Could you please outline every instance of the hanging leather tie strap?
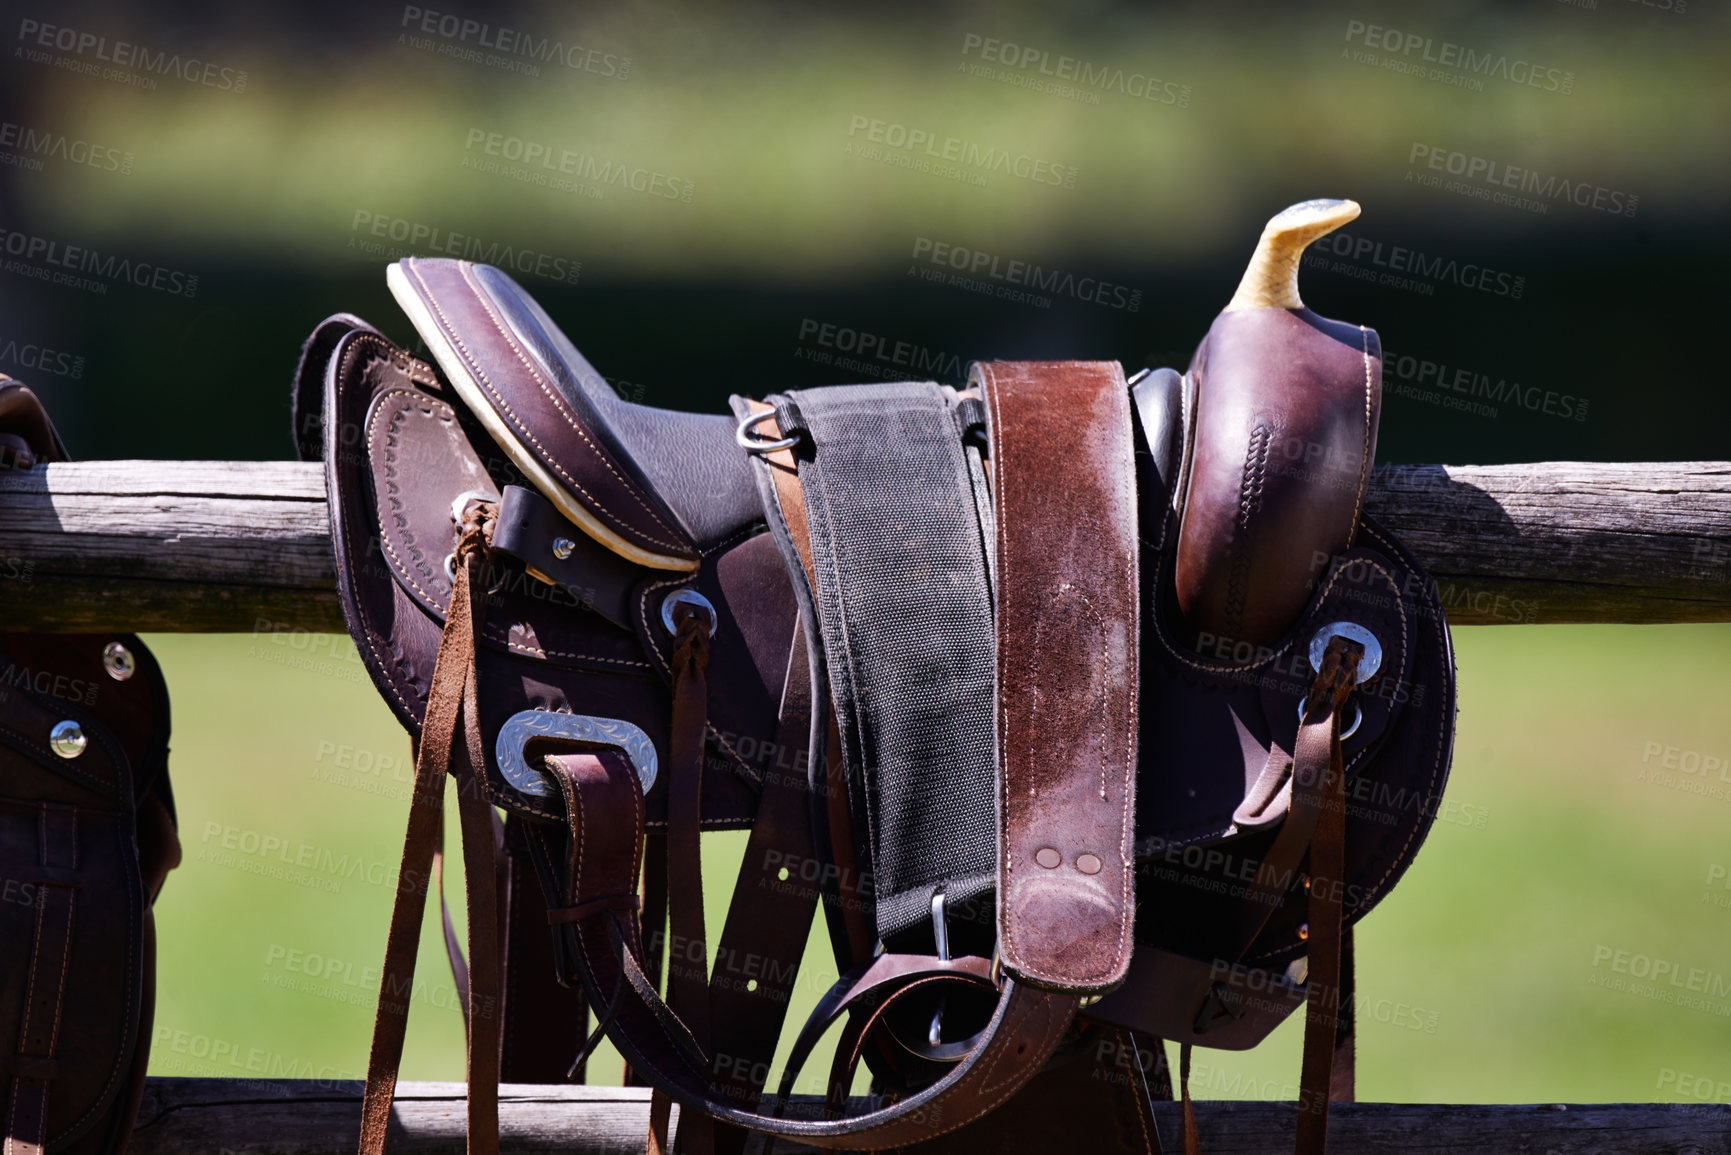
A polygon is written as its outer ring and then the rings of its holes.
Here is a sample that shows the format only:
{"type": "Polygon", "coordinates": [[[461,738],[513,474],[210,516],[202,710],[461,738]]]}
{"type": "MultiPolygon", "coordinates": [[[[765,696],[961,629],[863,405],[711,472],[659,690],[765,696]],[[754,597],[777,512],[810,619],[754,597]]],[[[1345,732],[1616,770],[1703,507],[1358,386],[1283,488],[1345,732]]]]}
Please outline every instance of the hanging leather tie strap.
{"type": "Polygon", "coordinates": [[[1326,1146],[1326,1130],[1335,1055],[1342,968],[1341,948],[1345,881],[1345,812],[1344,767],[1340,742],[1340,715],[1355,684],[1361,647],[1338,636],[1331,640],[1306,703],[1306,719],[1295,744],[1295,776],[1300,765],[1320,770],[1322,801],[1310,847],[1306,1023],[1295,1151],[1300,1155],[1321,1155],[1326,1146]],[[1325,758],[1316,758],[1309,747],[1325,743],[1325,758]]]}
{"type": "Polygon", "coordinates": [[[430,874],[441,826],[446,773],[457,777],[469,914],[468,1151],[473,1155],[493,1155],[497,1150],[497,1089],[499,1065],[499,955],[492,813],[481,778],[486,759],[477,724],[475,642],[481,632],[486,600],[470,596],[485,567],[484,513],[472,506],[463,523],[450,602],[417,749],[415,785],[388,937],[362,1111],[360,1155],[383,1155],[402,1050],[430,874]]]}
{"type": "MultiPolygon", "coordinates": [[[[681,1017],[701,1052],[711,1056],[708,956],[704,915],[700,834],[703,760],[707,719],[707,678],[711,622],[706,612],[686,602],[674,610],[676,634],[671,664],[673,676],[667,833],[669,936],[667,987],[668,1005],[681,1017]]],[[[695,1113],[682,1116],[679,1148],[691,1155],[706,1155],[713,1147],[713,1122],[695,1113]]]]}

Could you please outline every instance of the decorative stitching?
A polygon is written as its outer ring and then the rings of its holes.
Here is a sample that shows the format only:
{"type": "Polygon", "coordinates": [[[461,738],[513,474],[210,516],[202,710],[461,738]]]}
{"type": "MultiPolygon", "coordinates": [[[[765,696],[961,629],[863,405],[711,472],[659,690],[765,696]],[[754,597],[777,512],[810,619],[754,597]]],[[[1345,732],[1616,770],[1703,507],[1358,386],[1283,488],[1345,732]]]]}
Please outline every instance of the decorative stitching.
{"type": "MultiPolygon", "coordinates": [[[[626,533],[679,553],[689,552],[689,545],[666,541],[626,522],[603,505],[555,459],[505,400],[487,376],[449,318],[417,266],[411,265],[410,270],[421,286],[428,303],[438,314],[446,338],[463,356],[476,378],[493,398],[498,408],[535,447],[544,462],[586,499],[591,511],[605,518],[626,533]]],[[[590,449],[595,458],[615,477],[664,532],[677,534],[647,502],[634,484],[619,473],[603,450],[592,442],[588,434],[569,412],[555,390],[550,390],[538,371],[525,357],[515,340],[501,323],[486,297],[472,281],[472,262],[461,261],[460,271],[508,347],[528,371],[531,378],[553,404],[555,410],[590,449]]]]}

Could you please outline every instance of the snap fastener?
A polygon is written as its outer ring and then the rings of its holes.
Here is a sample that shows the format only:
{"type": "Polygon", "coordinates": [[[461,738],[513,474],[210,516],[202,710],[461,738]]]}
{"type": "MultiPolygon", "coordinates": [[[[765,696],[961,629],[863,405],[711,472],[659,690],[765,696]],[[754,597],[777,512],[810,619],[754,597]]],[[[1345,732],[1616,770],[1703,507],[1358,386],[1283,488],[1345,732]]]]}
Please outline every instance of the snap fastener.
{"type": "Polygon", "coordinates": [[[118,642],[109,642],[103,650],[103,664],[110,677],[118,681],[125,681],[132,676],[136,668],[135,658],[125,645],[118,642]]]}
{"type": "Polygon", "coordinates": [[[1308,923],[1302,923],[1298,929],[1298,936],[1301,941],[1308,941],[1309,932],[1308,923]]]}
{"type": "Polygon", "coordinates": [[[1048,846],[1037,851],[1034,857],[1037,864],[1047,869],[1054,869],[1062,864],[1062,855],[1055,849],[1048,846]]]}
{"type": "Polygon", "coordinates": [[[88,740],[79,724],[72,720],[65,720],[55,724],[50,733],[50,746],[57,755],[68,760],[76,758],[83,753],[87,746],[88,740]]]}
{"type": "Polygon", "coordinates": [[[560,537],[554,539],[551,545],[552,552],[556,559],[563,561],[570,557],[575,548],[575,542],[568,538],[560,537]]]}
{"type": "Polygon", "coordinates": [[[1077,858],[1075,862],[1076,868],[1081,872],[1088,875],[1098,874],[1103,868],[1104,863],[1101,858],[1091,853],[1084,853],[1077,858]]]}

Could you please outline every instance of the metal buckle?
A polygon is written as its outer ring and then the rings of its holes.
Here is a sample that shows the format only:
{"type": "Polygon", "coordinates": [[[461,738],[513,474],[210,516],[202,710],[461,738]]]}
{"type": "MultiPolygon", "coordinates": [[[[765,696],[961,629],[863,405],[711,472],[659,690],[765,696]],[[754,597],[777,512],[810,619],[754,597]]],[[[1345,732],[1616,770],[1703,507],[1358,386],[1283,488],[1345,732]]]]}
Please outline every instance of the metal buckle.
{"type": "Polygon", "coordinates": [[[749,416],[740,422],[736,430],[736,442],[749,452],[763,454],[791,448],[799,443],[799,437],[784,437],[778,440],[759,439],[753,432],[755,426],[764,420],[774,416],[774,409],[769,409],[749,416]]]}
{"type": "Polygon", "coordinates": [[[535,797],[557,797],[557,791],[542,773],[534,768],[525,754],[526,744],[535,739],[554,739],[614,749],[624,754],[634,767],[646,796],[657,779],[658,761],[653,743],[641,728],[624,720],[529,708],[512,715],[501,727],[495,742],[495,756],[505,780],[521,793],[535,797]]]}

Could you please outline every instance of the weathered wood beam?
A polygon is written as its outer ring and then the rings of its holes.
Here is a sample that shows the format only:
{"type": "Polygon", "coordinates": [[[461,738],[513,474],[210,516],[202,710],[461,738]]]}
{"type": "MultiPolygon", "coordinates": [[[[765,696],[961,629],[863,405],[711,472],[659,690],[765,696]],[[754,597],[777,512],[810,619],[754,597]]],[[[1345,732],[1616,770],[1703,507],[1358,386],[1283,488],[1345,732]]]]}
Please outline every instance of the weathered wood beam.
{"type": "MultiPolygon", "coordinates": [[[[20,473],[0,473],[0,612],[6,628],[215,632],[293,629],[341,631],[320,466],[301,463],[111,461],[51,465],[20,473]]],[[[1415,551],[1432,573],[1454,624],[1731,621],[1731,462],[1697,463],[1548,463],[1496,466],[1388,466],[1376,470],[1367,509],[1415,551]]]]}
{"type": "MultiPolygon", "coordinates": [[[[1731,1104],[1450,1105],[1362,1103],[1331,1107],[1330,1148],[1365,1155],[1516,1155],[1586,1155],[1614,1151],[1628,1155],[1731,1154],[1731,1104]]],[[[234,1152],[250,1155],[349,1155],[358,1136],[360,1083],[280,1080],[159,1078],[149,1080],[130,1152],[134,1155],[234,1152]]],[[[506,1086],[501,1092],[501,1151],[506,1154],[554,1151],[577,1155],[642,1151],[647,1123],[650,1092],[640,1088],[506,1086]]],[[[1204,1101],[1196,1105],[1202,1147],[1212,1155],[1287,1155],[1292,1149],[1295,1106],[1287,1101],[1204,1101]]],[[[465,1118],[463,1090],[459,1084],[407,1083],[398,1085],[392,1150],[462,1155],[465,1118]]],[[[1177,1103],[1156,1104],[1156,1119],[1166,1151],[1182,1149],[1177,1103]]],[[[802,1152],[810,1148],[778,1143],[777,1151],[802,1152]]]]}

